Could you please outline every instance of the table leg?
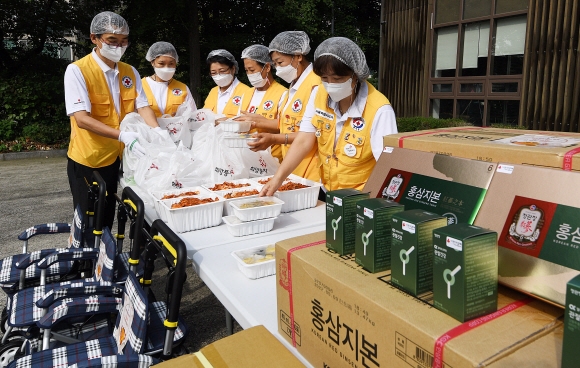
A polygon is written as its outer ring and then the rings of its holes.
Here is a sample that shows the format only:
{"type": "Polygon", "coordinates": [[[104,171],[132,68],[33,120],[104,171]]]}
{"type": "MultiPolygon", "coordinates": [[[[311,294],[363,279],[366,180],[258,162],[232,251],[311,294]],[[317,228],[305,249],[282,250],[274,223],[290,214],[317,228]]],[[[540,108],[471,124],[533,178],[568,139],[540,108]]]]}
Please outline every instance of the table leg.
{"type": "Polygon", "coordinates": [[[232,316],[227,309],[224,308],[225,312],[226,322],[226,332],[228,336],[233,334],[233,318],[232,316]]]}

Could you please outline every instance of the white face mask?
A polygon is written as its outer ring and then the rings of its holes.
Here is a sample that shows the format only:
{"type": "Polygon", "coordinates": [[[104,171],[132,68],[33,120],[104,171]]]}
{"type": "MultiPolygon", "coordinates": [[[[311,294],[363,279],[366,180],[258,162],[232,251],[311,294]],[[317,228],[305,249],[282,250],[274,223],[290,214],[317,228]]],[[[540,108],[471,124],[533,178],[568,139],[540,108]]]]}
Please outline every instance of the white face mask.
{"type": "Polygon", "coordinates": [[[229,85],[230,85],[234,78],[232,74],[219,74],[212,76],[213,79],[216,84],[220,87],[225,87],[229,85]]]}
{"type": "Polygon", "coordinates": [[[155,73],[161,80],[165,81],[169,81],[173,76],[176,70],[176,68],[158,68],[154,67],[155,73]]]}
{"type": "Polygon", "coordinates": [[[352,81],[352,77],[346,81],[342,83],[332,83],[322,82],[323,85],[330,97],[334,102],[338,102],[352,94],[352,86],[351,88],[352,81]]]}
{"type": "Polygon", "coordinates": [[[121,58],[125,52],[127,48],[127,46],[118,47],[114,47],[102,42],[102,47],[100,48],[100,52],[102,56],[116,63],[120,61],[121,58]]]}
{"type": "Polygon", "coordinates": [[[268,79],[266,78],[262,78],[262,71],[264,70],[265,66],[264,64],[264,66],[260,72],[249,74],[247,74],[248,79],[252,86],[256,87],[257,88],[263,87],[268,81],[268,79]]]}
{"type": "Polygon", "coordinates": [[[288,83],[290,83],[296,79],[297,77],[297,69],[292,66],[293,57],[292,60],[287,66],[278,66],[276,71],[276,75],[288,83]]]}

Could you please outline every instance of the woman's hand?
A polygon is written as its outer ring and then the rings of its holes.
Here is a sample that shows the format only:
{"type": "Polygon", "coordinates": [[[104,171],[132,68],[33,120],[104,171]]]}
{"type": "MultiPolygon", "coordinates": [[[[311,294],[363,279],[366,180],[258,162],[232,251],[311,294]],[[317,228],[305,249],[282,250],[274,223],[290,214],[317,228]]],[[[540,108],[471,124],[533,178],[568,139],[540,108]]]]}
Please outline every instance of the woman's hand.
{"type": "Polygon", "coordinates": [[[275,135],[268,133],[258,133],[254,135],[257,139],[255,142],[248,141],[248,145],[252,151],[256,152],[265,150],[272,145],[275,144],[274,139],[275,135]]]}
{"type": "Polygon", "coordinates": [[[223,118],[219,118],[215,120],[214,125],[216,126],[218,125],[223,121],[227,120],[227,117],[221,117],[223,118]]]}
{"type": "Polygon", "coordinates": [[[278,178],[274,176],[265,184],[259,194],[260,197],[265,196],[273,196],[274,194],[282,184],[284,180],[283,178],[278,178]]]}
{"type": "Polygon", "coordinates": [[[264,118],[263,116],[258,114],[252,113],[250,113],[246,111],[242,111],[242,116],[239,117],[234,120],[239,121],[250,121],[255,122],[259,121],[264,118]]]}

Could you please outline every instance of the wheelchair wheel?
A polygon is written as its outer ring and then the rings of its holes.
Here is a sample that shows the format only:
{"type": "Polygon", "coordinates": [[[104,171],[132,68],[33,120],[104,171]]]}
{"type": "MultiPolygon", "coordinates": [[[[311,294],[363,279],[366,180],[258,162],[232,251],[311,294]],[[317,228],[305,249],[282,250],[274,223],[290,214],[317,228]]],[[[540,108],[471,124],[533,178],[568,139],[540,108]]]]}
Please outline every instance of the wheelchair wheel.
{"type": "Polygon", "coordinates": [[[5,305],[1,312],[0,319],[0,331],[3,333],[5,333],[7,328],[7,322],[8,318],[7,309],[5,305]]]}
{"type": "Polygon", "coordinates": [[[22,345],[24,340],[20,339],[15,340],[11,340],[4,344],[0,346],[0,368],[6,367],[13,361],[25,355],[19,351],[22,345]]]}

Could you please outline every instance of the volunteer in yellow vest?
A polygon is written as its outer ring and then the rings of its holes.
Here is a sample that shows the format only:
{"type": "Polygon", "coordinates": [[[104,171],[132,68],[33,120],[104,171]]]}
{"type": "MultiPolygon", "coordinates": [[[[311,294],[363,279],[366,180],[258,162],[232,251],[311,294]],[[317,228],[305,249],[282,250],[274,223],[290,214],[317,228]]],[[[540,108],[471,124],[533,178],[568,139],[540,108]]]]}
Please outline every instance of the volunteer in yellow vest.
{"type": "Polygon", "coordinates": [[[146,60],[150,62],[156,74],[142,79],[143,88],[150,106],[155,113],[156,117],[160,117],[166,114],[174,116],[179,106],[185,102],[189,103],[193,110],[196,110],[196,106],[189,89],[185,84],[173,79],[178,61],[178,56],[176,50],[172,44],[163,41],[152,44],[146,55],[146,60]]]}
{"type": "Polygon", "coordinates": [[[383,149],[383,136],[397,133],[395,114],[387,98],[379,92],[366,80],[369,76],[369,71],[364,54],[356,44],[347,38],[335,37],[323,41],[315,51],[314,72],[322,78],[322,86],[315,88],[307,106],[298,135],[275,176],[262,190],[261,195],[272,195],[279,187],[287,176],[314,146],[318,147],[321,180],[326,190],[334,190],[346,188],[362,189],[371,173],[383,149]]]}
{"type": "Polygon", "coordinates": [[[207,63],[210,68],[210,74],[217,86],[212,89],[205,101],[203,108],[209,109],[218,114],[224,114],[228,118],[233,117],[239,113],[240,109],[246,111],[249,100],[242,104],[242,97],[250,88],[239,81],[236,77],[239,69],[238,64],[233,55],[226,50],[222,49],[210,51],[206,60],[207,63]]]}
{"type": "MultiPolygon", "coordinates": [[[[250,101],[248,107],[247,111],[240,111],[244,116],[235,120],[252,121],[252,128],[251,132],[260,132],[279,133],[278,118],[279,112],[281,108],[285,104],[287,95],[287,88],[274,80],[272,72],[272,60],[270,59],[268,47],[261,45],[252,45],[243,50],[241,56],[243,60],[248,79],[253,86],[247,93],[243,95],[243,101],[250,101]]],[[[273,145],[271,148],[271,154],[281,162],[282,158],[281,149],[279,145],[273,145]]]]}
{"type": "MultiPolygon", "coordinates": [[[[305,110],[307,101],[309,100],[314,87],[320,84],[320,77],[313,73],[311,64],[305,56],[310,51],[309,38],[305,32],[299,31],[287,31],[279,34],[272,40],[269,46],[270,55],[276,66],[276,75],[290,84],[287,101],[279,117],[280,134],[258,133],[258,140],[254,145],[253,150],[262,150],[274,144],[281,144],[282,154],[284,161],[289,151],[290,145],[298,135],[305,110]]],[[[314,144],[311,149],[291,171],[296,175],[318,182],[320,180],[317,148],[314,144]]]]}
{"type": "Polygon", "coordinates": [[[129,44],[128,36],[129,28],[125,19],[113,12],[101,12],[93,18],[90,28],[90,39],[96,46],[90,54],[68,66],[64,77],[66,110],[71,119],[71,136],[68,151],[67,172],[75,209],[79,203],[84,214],[88,208],[87,182],[91,182],[93,171],[98,171],[106,182],[108,193],[104,219],[104,226],[112,227],[115,210],[115,200],[114,195],[117,191],[117,181],[124,144],[139,157],[146,154],[139,142],[139,133],[119,131],[120,123],[127,113],[137,111],[149,126],[160,132],[154,113],[150,107],[143,91],[139,74],[133,67],[119,61],[129,44]]]}

